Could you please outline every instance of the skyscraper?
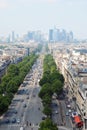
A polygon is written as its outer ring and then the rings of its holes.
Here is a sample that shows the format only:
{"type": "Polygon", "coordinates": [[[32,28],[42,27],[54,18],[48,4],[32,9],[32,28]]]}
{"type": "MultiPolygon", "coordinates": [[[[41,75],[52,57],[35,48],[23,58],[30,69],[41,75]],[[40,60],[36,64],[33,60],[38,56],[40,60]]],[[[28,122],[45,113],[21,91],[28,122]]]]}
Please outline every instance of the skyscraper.
{"type": "Polygon", "coordinates": [[[73,42],[73,33],[74,32],[70,31],[69,36],[70,42],[73,42]]]}
{"type": "Polygon", "coordinates": [[[53,29],[50,29],[49,32],[49,42],[53,42],[53,29]]]}
{"type": "Polygon", "coordinates": [[[10,43],[10,34],[9,34],[6,40],[7,43],[10,43]]]}
{"type": "Polygon", "coordinates": [[[13,30],[12,32],[12,41],[14,44],[15,40],[15,34],[13,30]]]}

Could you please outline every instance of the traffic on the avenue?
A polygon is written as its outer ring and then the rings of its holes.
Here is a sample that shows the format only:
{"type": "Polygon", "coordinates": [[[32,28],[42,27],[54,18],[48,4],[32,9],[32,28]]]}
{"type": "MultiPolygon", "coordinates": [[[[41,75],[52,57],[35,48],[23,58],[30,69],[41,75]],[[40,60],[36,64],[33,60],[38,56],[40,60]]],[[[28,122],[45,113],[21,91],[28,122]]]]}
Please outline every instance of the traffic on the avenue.
{"type": "MultiPolygon", "coordinates": [[[[17,93],[15,94],[10,106],[9,105],[8,111],[4,114],[3,115],[0,120],[0,130],[38,130],[40,122],[44,120],[46,117],[47,116],[43,114],[43,106],[41,100],[38,96],[38,94],[40,90],[39,82],[43,74],[43,55],[41,55],[37,60],[32,67],[32,68],[28,74],[26,76],[23,82],[20,86],[17,93]]],[[[64,87],[63,93],[57,98],[58,97],[54,94],[52,98],[52,118],[53,122],[57,124],[59,130],[78,130],[75,125],[75,122],[73,122],[72,114],[76,113],[75,104],[73,100],[71,99],[70,98],[66,87],[64,87]]]]}
{"type": "Polygon", "coordinates": [[[40,123],[44,116],[43,112],[42,114],[42,109],[43,109],[41,101],[39,97],[38,98],[39,89],[40,91],[39,81],[42,76],[43,69],[42,62],[42,58],[39,58],[32,67],[32,68],[28,74],[26,76],[23,82],[20,86],[17,93],[15,94],[10,106],[9,107],[7,112],[1,117],[0,122],[0,130],[19,130],[26,129],[26,130],[30,128],[30,129],[35,128],[35,130],[39,129],[38,128],[39,123],[40,123]]]}

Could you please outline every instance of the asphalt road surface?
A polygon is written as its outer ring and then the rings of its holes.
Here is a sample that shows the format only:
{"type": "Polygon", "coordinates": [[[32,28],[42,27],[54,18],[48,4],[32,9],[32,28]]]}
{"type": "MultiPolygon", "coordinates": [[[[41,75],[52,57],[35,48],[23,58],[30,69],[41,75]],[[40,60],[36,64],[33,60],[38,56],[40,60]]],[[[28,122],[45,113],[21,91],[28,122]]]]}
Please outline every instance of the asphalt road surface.
{"type": "Polygon", "coordinates": [[[28,73],[23,82],[23,84],[21,84],[18,91],[15,95],[13,100],[12,101],[11,105],[9,107],[8,111],[5,113],[0,121],[0,130],[19,130],[21,129],[21,125],[24,129],[25,130],[37,130],[40,122],[42,121],[43,114],[42,111],[43,107],[40,99],[38,96],[38,94],[40,90],[39,81],[42,76],[43,71],[42,67],[43,69],[43,60],[42,58],[38,58],[34,65],[32,67],[31,71],[28,73]]]}
{"type": "MultiPolygon", "coordinates": [[[[31,71],[27,74],[23,82],[20,86],[18,91],[15,95],[13,100],[12,101],[11,105],[10,105],[8,110],[3,116],[1,120],[0,118],[0,130],[22,130],[21,128],[22,126],[24,130],[38,130],[39,125],[42,120],[42,117],[45,115],[42,113],[43,107],[41,101],[41,100],[38,96],[38,94],[40,90],[39,82],[42,76],[43,72],[43,56],[40,56],[32,67],[31,71]]],[[[58,126],[59,130],[73,130],[73,125],[70,118],[70,114],[68,115],[66,115],[67,111],[69,114],[69,110],[66,106],[66,102],[65,99],[59,100],[55,99],[55,101],[53,98],[52,103],[52,118],[53,122],[55,122],[58,126]]]]}

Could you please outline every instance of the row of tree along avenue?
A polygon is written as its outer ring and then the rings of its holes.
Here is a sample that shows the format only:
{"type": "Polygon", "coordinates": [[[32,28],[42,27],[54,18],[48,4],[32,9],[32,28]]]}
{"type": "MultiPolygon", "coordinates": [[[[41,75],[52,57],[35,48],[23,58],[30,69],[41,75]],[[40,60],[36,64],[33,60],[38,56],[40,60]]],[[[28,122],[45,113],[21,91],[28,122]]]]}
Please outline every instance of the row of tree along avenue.
{"type": "Polygon", "coordinates": [[[10,105],[12,98],[13,100],[14,95],[17,91],[20,85],[23,81],[26,75],[30,70],[35,61],[37,57],[38,56],[36,56],[33,54],[29,55],[31,56],[26,57],[22,60],[23,61],[17,64],[11,64],[8,68],[6,74],[2,77],[0,87],[0,115],[1,115],[6,111],[7,111],[9,105],[10,105]]]}
{"type": "Polygon", "coordinates": [[[61,93],[63,89],[64,81],[63,75],[58,72],[60,71],[58,71],[55,63],[53,57],[49,54],[45,56],[44,61],[43,69],[44,73],[43,71],[43,76],[39,83],[41,87],[41,89],[39,93],[39,97],[43,100],[42,101],[44,107],[43,112],[47,117],[43,122],[41,122],[39,130],[58,130],[57,126],[53,123],[51,119],[52,111],[51,106],[53,93],[54,94],[55,92],[58,97],[61,93]]]}

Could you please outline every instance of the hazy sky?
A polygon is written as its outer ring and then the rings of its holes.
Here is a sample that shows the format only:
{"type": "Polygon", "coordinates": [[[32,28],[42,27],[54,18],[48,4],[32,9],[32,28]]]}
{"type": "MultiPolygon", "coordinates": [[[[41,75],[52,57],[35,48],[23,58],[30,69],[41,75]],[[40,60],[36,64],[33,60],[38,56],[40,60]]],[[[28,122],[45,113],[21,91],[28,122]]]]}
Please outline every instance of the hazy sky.
{"type": "Polygon", "coordinates": [[[0,36],[3,35],[8,35],[13,30],[17,33],[21,34],[25,33],[29,30],[41,30],[47,33],[49,28],[54,28],[54,26],[55,26],[60,29],[66,29],[67,31],[67,32],[72,30],[74,33],[75,37],[80,38],[87,38],[87,0],[0,0],[0,36]]]}

